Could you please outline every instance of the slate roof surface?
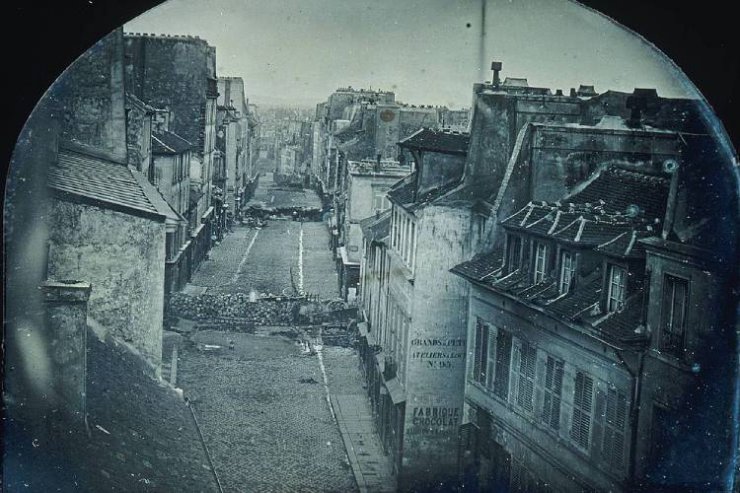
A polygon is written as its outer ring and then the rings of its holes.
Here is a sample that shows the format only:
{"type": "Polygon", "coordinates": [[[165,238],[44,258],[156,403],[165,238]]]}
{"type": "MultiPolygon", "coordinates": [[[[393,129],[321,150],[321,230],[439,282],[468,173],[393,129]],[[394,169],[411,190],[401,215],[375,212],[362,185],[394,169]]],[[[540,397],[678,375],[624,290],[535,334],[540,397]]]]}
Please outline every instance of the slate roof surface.
{"type": "Polygon", "coordinates": [[[426,205],[433,202],[459,186],[459,181],[455,180],[417,196],[415,192],[416,190],[416,172],[413,172],[405,178],[394,184],[387,193],[389,200],[401,206],[408,211],[412,211],[423,208],[426,205]]]}
{"type": "Polygon", "coordinates": [[[181,215],[177,213],[167,201],[158,189],[152,184],[147,179],[143,174],[135,170],[131,170],[132,175],[137,181],[150,202],[156,209],[158,213],[173,221],[186,221],[181,215]]]}
{"type": "Polygon", "coordinates": [[[660,176],[656,176],[620,168],[615,166],[611,166],[597,174],[593,180],[586,187],[572,195],[565,198],[561,201],[565,203],[571,202],[579,204],[603,202],[609,212],[625,212],[630,205],[638,205],[643,212],[642,216],[649,220],[658,219],[662,222],[664,218],[667,204],[670,182],[668,178],[660,176]]]}
{"type": "Polygon", "coordinates": [[[181,154],[191,150],[196,146],[175,133],[166,130],[159,132],[152,132],[152,152],[155,154],[181,154]]]}
{"type": "Polygon", "coordinates": [[[364,237],[372,241],[377,241],[387,237],[390,231],[391,215],[391,209],[387,209],[378,216],[371,216],[360,221],[360,225],[364,237]]]}
{"type": "Polygon", "coordinates": [[[173,390],[147,376],[148,369],[138,356],[121,345],[110,340],[103,343],[90,333],[88,337],[88,361],[87,406],[90,437],[82,430],[70,428],[56,448],[42,442],[33,447],[23,439],[23,421],[13,419],[9,426],[18,439],[17,450],[23,457],[22,466],[4,479],[5,486],[14,491],[103,491],[138,492],[185,491],[216,492],[218,488],[189,409],[173,390]],[[45,474],[38,474],[37,468],[42,468],[45,474]]]}
{"type": "Polygon", "coordinates": [[[470,260],[457,265],[451,269],[451,271],[469,279],[479,282],[492,275],[501,269],[502,259],[501,251],[495,251],[484,254],[478,254],[470,260]]]}
{"type": "Polygon", "coordinates": [[[399,146],[441,153],[463,155],[467,154],[470,140],[470,134],[465,132],[460,132],[448,130],[435,130],[427,128],[423,128],[399,142],[399,146]]]}
{"type": "Polygon", "coordinates": [[[139,182],[134,176],[132,171],[127,165],[110,160],[97,154],[95,150],[82,148],[83,146],[70,145],[60,148],[57,164],[49,167],[48,183],[51,188],[63,192],[96,200],[100,202],[147,213],[161,215],[157,208],[142,189],[139,182]]]}

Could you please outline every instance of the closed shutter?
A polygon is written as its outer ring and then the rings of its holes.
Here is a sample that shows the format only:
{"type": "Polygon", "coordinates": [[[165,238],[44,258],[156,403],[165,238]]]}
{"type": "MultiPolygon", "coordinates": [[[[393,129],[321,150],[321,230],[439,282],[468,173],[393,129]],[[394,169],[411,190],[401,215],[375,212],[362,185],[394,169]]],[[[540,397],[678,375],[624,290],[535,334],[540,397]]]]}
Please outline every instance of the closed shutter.
{"type": "Polygon", "coordinates": [[[479,375],[481,370],[482,357],[481,350],[481,346],[483,326],[479,317],[476,320],[474,353],[473,371],[472,375],[473,379],[477,381],[479,375]]]}
{"type": "Polygon", "coordinates": [[[609,465],[621,471],[624,467],[624,461],[625,433],[627,414],[627,401],[625,393],[621,392],[616,389],[609,389],[606,399],[605,419],[604,440],[603,438],[602,454],[603,460],[609,465]]]}
{"type": "Polygon", "coordinates": [[[593,400],[593,380],[582,372],[578,371],[576,374],[574,390],[573,412],[570,435],[572,440],[579,446],[584,449],[588,449],[591,429],[591,423],[593,400]]]}
{"type": "Polygon", "coordinates": [[[594,447],[592,447],[592,455],[597,458],[601,452],[599,445],[603,443],[602,438],[604,435],[604,421],[606,409],[606,394],[599,388],[597,388],[595,397],[594,410],[594,416],[592,421],[593,425],[593,439],[594,447]]]}
{"type": "Polygon", "coordinates": [[[508,400],[509,388],[509,375],[511,363],[512,342],[512,338],[511,334],[504,330],[499,330],[496,339],[496,371],[494,385],[494,393],[504,400],[508,400]]]}
{"type": "Polygon", "coordinates": [[[519,382],[520,376],[519,372],[522,358],[521,353],[522,350],[521,345],[521,341],[515,339],[513,342],[511,354],[510,387],[512,395],[512,400],[519,405],[519,382]]]}

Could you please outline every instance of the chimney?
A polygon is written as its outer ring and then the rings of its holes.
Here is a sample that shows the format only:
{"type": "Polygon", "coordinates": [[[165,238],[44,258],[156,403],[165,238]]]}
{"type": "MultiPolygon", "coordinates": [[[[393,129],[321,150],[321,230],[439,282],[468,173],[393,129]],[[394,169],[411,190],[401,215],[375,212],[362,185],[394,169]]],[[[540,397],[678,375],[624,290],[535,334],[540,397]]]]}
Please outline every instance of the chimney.
{"type": "Polygon", "coordinates": [[[500,85],[500,79],[499,74],[502,69],[502,62],[498,61],[493,61],[491,64],[491,69],[493,72],[492,86],[497,87],[500,85]]]}
{"type": "Polygon", "coordinates": [[[89,283],[76,281],[57,281],[47,280],[40,286],[45,307],[46,324],[50,342],[50,353],[51,373],[53,377],[53,388],[61,409],[65,411],[76,421],[87,427],[86,408],[86,378],[87,324],[88,300],[90,295],[91,287],[89,283]]]}
{"type": "Polygon", "coordinates": [[[654,89],[640,89],[636,88],[631,96],[628,97],[626,101],[626,107],[631,110],[631,114],[627,124],[629,127],[636,128],[642,127],[642,121],[643,111],[647,109],[649,98],[657,98],[657,91],[654,89]]]}
{"type": "Polygon", "coordinates": [[[556,92],[555,96],[563,96],[563,92],[562,89],[557,89],[556,92]]]}
{"type": "Polygon", "coordinates": [[[570,90],[570,94],[569,94],[571,98],[577,97],[577,93],[575,88],[571,88],[570,90]]]}

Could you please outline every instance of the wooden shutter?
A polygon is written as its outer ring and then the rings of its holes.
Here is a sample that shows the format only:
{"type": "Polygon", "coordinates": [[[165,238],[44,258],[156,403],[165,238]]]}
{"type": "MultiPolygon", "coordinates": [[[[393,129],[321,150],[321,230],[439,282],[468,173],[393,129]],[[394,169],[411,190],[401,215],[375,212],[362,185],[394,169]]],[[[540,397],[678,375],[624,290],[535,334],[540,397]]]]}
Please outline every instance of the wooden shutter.
{"type": "Polygon", "coordinates": [[[599,451],[603,456],[603,451],[604,449],[602,445],[604,442],[606,437],[604,435],[605,429],[606,395],[600,388],[597,388],[594,407],[593,428],[593,438],[591,451],[593,456],[597,458],[599,457],[599,451]]]}

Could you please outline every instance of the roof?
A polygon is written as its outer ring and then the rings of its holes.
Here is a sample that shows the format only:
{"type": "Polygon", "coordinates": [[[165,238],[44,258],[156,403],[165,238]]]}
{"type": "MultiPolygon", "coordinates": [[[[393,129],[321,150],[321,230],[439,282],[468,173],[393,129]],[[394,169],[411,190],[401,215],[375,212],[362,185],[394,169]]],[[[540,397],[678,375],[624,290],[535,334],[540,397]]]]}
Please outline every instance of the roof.
{"type": "Polygon", "coordinates": [[[422,150],[449,154],[466,155],[469,146],[470,138],[470,134],[466,132],[461,132],[449,130],[435,130],[427,128],[421,128],[416,132],[398,143],[399,146],[404,147],[422,150]]]}
{"type": "Polygon", "coordinates": [[[481,282],[501,270],[502,264],[502,252],[496,251],[477,255],[470,260],[462,263],[452,268],[452,272],[477,282],[481,282]]]}
{"type": "Polygon", "coordinates": [[[26,488],[30,491],[193,491],[216,492],[218,488],[189,409],[173,389],[147,376],[148,369],[139,356],[122,345],[111,340],[103,342],[89,331],[88,348],[87,408],[90,436],[78,428],[67,427],[63,436],[67,438],[55,451],[42,441],[31,447],[32,437],[23,436],[28,432],[22,415],[9,410],[9,415],[17,418],[6,420],[6,452],[12,448],[24,457],[13,474],[7,474],[3,484],[13,490],[26,488]],[[15,437],[14,444],[7,437],[15,437]]]}
{"type": "Polygon", "coordinates": [[[526,78],[522,78],[506,77],[503,82],[501,86],[508,87],[530,87],[526,78]]]}
{"type": "Polygon", "coordinates": [[[360,221],[360,226],[362,230],[363,236],[371,241],[378,241],[388,236],[390,230],[391,216],[391,209],[387,209],[378,215],[371,216],[360,221]]]}
{"type": "Polygon", "coordinates": [[[136,212],[159,216],[163,215],[144,190],[134,174],[134,170],[126,165],[105,157],[94,149],[66,142],[60,149],[56,165],[50,166],[48,184],[54,190],[94,200],[101,204],[136,212]]]}
{"type": "Polygon", "coordinates": [[[174,210],[161,193],[154,185],[150,183],[144,175],[138,171],[132,170],[132,174],[149,200],[154,206],[159,214],[165,216],[168,220],[180,222],[184,221],[187,222],[183,217],[174,210]]]}
{"type": "Polygon", "coordinates": [[[394,177],[402,178],[412,172],[410,166],[401,164],[400,162],[392,160],[381,160],[380,162],[372,160],[362,160],[360,161],[348,161],[348,169],[349,173],[355,175],[368,175],[394,177]]]}
{"type": "Polygon", "coordinates": [[[163,130],[163,131],[152,132],[152,152],[155,154],[181,154],[191,150],[196,146],[173,132],[163,130]]]}
{"type": "Polygon", "coordinates": [[[431,203],[458,187],[460,180],[455,180],[433,189],[425,192],[420,195],[416,195],[416,180],[417,172],[413,172],[392,186],[387,193],[387,196],[390,201],[400,206],[409,211],[413,211],[422,208],[426,205],[431,203]]]}
{"type": "Polygon", "coordinates": [[[655,175],[627,169],[615,165],[611,165],[598,171],[582,186],[569,196],[565,197],[562,201],[582,204],[603,202],[609,211],[626,211],[629,206],[638,205],[644,218],[664,220],[670,184],[670,179],[666,176],[655,175]]]}

